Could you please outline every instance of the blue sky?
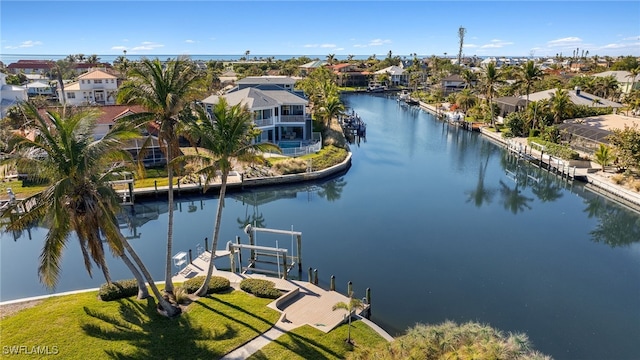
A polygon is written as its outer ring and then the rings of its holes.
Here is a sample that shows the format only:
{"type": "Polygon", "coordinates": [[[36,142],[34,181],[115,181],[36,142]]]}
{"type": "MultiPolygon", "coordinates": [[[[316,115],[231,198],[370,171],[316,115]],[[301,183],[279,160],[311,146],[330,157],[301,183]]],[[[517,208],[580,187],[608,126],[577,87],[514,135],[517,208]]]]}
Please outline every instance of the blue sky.
{"type": "Polygon", "coordinates": [[[461,25],[466,29],[463,53],[468,56],[553,56],[560,53],[571,56],[575,49],[599,56],[640,55],[640,1],[362,1],[157,1],[0,1],[0,54],[61,55],[76,54],[121,55],[125,49],[131,55],[242,55],[249,50],[251,55],[375,55],[381,59],[390,51],[395,55],[457,55],[459,45],[458,30],[461,25]]]}

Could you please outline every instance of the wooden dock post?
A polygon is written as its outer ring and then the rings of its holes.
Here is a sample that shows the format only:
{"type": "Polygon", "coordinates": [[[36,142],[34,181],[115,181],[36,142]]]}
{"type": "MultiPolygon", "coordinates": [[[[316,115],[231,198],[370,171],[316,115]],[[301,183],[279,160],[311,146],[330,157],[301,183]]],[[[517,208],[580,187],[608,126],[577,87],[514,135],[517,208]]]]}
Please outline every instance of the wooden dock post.
{"type": "Polygon", "coordinates": [[[205,237],[204,241],[205,245],[205,251],[209,251],[208,241],[208,237],[205,237]]]}
{"type": "Polygon", "coordinates": [[[311,283],[313,282],[312,274],[313,270],[312,267],[309,267],[308,272],[308,282],[311,283]]]}
{"type": "Polygon", "coordinates": [[[347,288],[347,294],[350,298],[352,295],[352,283],[350,280],[347,285],[348,285],[347,288]]]}
{"type": "Polygon", "coordinates": [[[192,254],[192,250],[190,249],[189,248],[188,253],[189,264],[192,264],[193,263],[192,254]]]}
{"type": "Polygon", "coordinates": [[[318,270],[316,269],[314,269],[314,278],[313,283],[314,285],[318,285],[318,270]]]}

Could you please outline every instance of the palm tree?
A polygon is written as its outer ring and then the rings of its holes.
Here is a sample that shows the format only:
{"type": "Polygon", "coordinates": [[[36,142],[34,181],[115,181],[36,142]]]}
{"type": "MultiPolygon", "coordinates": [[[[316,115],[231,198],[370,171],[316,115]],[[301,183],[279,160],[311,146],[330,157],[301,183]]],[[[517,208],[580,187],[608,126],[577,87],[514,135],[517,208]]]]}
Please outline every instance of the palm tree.
{"type": "Polygon", "coordinates": [[[148,110],[148,113],[128,118],[139,126],[146,125],[149,120],[154,119],[158,133],[158,140],[161,145],[167,159],[168,185],[168,219],[165,285],[165,292],[173,293],[172,272],[172,251],[174,206],[173,193],[173,181],[174,167],[172,161],[179,153],[179,137],[181,126],[178,116],[186,104],[198,98],[201,90],[202,77],[198,77],[198,73],[193,63],[185,58],[180,58],[163,63],[157,58],[153,60],[144,59],[135,67],[131,69],[127,80],[121,87],[118,94],[118,103],[138,103],[148,110]]]}
{"type": "Polygon", "coordinates": [[[456,98],[455,102],[465,114],[471,108],[476,105],[477,97],[472,94],[470,89],[464,89],[457,94],[456,93],[456,98]]]}
{"type": "Polygon", "coordinates": [[[637,76],[640,74],[640,66],[638,66],[634,68],[630,70],[629,69],[629,74],[625,77],[630,78],[631,82],[631,84],[629,90],[626,92],[628,93],[634,90],[637,76]]]}
{"type": "MultiPolygon", "coordinates": [[[[46,118],[40,115],[33,105],[26,103],[23,110],[35,119],[33,125],[37,130],[38,135],[34,140],[18,135],[14,141],[16,150],[20,155],[16,158],[19,166],[31,172],[34,176],[49,180],[50,185],[42,192],[32,196],[24,201],[25,206],[31,206],[25,213],[7,225],[8,230],[21,229],[36,221],[43,221],[49,225],[38,269],[40,279],[47,287],[54,287],[58,281],[62,254],[72,232],[76,234],[80,244],[86,269],[91,276],[91,260],[102,270],[108,283],[110,283],[101,235],[103,235],[110,249],[124,261],[138,281],[140,296],[146,296],[146,287],[140,274],[125,254],[126,249],[144,273],[158,300],[168,314],[173,315],[176,310],[163,299],[144,265],[119,231],[116,218],[118,207],[118,195],[108,182],[116,173],[123,170],[125,163],[132,158],[127,151],[121,149],[123,140],[139,136],[137,132],[130,130],[123,124],[115,124],[101,140],[94,140],[93,131],[98,114],[97,110],[86,110],[70,115],[48,112],[46,118]]],[[[5,211],[4,216],[11,216],[5,211]]]]}
{"type": "Polygon", "coordinates": [[[484,69],[482,80],[485,88],[488,102],[489,106],[490,119],[492,127],[494,124],[494,118],[492,101],[495,90],[495,86],[502,81],[500,72],[496,67],[494,62],[489,62],[484,69]]]}
{"type": "MultiPolygon", "coordinates": [[[[196,293],[200,296],[206,295],[214,266],[214,257],[218,241],[227,183],[228,175],[233,168],[232,160],[257,162],[262,160],[260,152],[267,151],[279,151],[278,147],[271,143],[264,143],[256,144],[252,141],[260,134],[260,130],[255,129],[252,120],[252,114],[248,108],[239,104],[230,107],[225,98],[220,98],[219,102],[213,107],[213,119],[199,122],[190,132],[193,139],[198,141],[200,147],[205,150],[195,155],[183,156],[178,160],[196,160],[203,165],[197,173],[206,176],[205,185],[220,175],[221,182],[219,199],[212,239],[212,254],[205,280],[196,293]]],[[[201,113],[201,119],[205,119],[201,113]]]]}
{"type": "Polygon", "coordinates": [[[345,106],[337,95],[330,95],[324,102],[321,108],[319,109],[325,120],[326,127],[330,127],[333,118],[340,115],[344,114],[345,110],[345,106]]]}
{"type": "Polygon", "coordinates": [[[352,291],[348,294],[349,298],[349,302],[347,303],[343,302],[339,302],[332,306],[333,311],[340,309],[346,310],[348,314],[348,337],[345,341],[349,344],[352,344],[350,333],[351,327],[351,319],[353,314],[355,310],[364,308],[364,305],[361,300],[353,297],[353,293],[352,291]]]}
{"type": "Polygon", "coordinates": [[[473,89],[474,85],[477,81],[478,79],[477,74],[473,71],[467,68],[465,68],[460,75],[465,82],[465,89],[473,89]]]}
{"type": "Polygon", "coordinates": [[[534,60],[529,60],[518,70],[520,70],[518,74],[519,80],[518,82],[525,85],[526,97],[526,107],[529,103],[529,96],[532,85],[537,81],[542,80],[544,73],[540,68],[536,66],[534,60]]]}
{"type": "Polygon", "coordinates": [[[569,114],[572,103],[569,96],[567,90],[558,88],[551,96],[549,100],[549,109],[552,115],[553,115],[554,123],[558,124],[569,114]]]}
{"type": "Polygon", "coordinates": [[[595,159],[597,164],[601,165],[601,171],[604,172],[606,166],[607,166],[615,159],[615,155],[613,153],[610,148],[603,144],[599,144],[598,148],[594,154],[595,159]]]}
{"type": "Polygon", "coordinates": [[[330,66],[331,65],[334,63],[335,59],[335,54],[328,54],[326,58],[327,58],[327,62],[330,66]]]}

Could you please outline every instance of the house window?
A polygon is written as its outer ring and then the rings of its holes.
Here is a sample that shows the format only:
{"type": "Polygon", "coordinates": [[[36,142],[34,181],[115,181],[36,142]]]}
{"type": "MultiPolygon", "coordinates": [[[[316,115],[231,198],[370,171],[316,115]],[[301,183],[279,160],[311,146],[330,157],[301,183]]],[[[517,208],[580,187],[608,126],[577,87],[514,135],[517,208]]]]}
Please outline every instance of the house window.
{"type": "Polygon", "coordinates": [[[67,99],[75,99],[75,93],[71,92],[72,93],[67,93],[67,99]]]}
{"type": "Polygon", "coordinates": [[[96,79],[95,81],[94,79],[94,84],[101,84],[102,82],[102,80],[100,80],[96,79]]]}
{"type": "Polygon", "coordinates": [[[85,82],[85,80],[82,80],[81,83],[84,84],[85,82]]]}

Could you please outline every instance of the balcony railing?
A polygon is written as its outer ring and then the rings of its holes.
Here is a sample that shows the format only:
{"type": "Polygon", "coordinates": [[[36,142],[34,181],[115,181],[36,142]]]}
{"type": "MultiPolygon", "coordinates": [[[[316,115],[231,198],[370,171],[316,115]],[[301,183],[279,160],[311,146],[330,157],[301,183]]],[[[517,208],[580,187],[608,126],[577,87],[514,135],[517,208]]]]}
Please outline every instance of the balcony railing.
{"type": "Polygon", "coordinates": [[[270,118],[266,119],[254,120],[254,123],[257,127],[270,126],[274,124],[274,120],[273,118],[270,118]]]}
{"type": "Polygon", "coordinates": [[[305,115],[283,115],[281,116],[280,117],[280,122],[292,123],[293,122],[298,122],[302,123],[305,122],[305,115]]]}

